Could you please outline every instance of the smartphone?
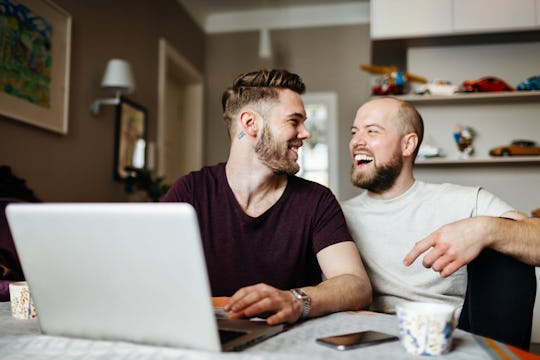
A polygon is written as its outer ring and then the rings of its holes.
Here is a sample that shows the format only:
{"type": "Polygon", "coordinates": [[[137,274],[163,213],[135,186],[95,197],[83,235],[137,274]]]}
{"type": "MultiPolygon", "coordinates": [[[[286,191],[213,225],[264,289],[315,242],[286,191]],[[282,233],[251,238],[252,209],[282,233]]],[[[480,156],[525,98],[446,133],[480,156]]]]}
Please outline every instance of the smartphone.
{"type": "Polygon", "coordinates": [[[376,331],[363,331],[352,333],[332,336],[315,339],[319,343],[331,347],[338,350],[347,350],[364,346],[379,344],[385,342],[399,340],[398,336],[397,336],[376,331]]]}

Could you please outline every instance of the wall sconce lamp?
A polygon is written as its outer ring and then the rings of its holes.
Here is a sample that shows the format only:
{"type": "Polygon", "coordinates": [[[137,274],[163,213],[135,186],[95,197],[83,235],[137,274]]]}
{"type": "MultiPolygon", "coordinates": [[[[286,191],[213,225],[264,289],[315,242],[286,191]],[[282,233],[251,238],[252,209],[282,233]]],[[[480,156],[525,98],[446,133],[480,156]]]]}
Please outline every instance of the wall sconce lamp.
{"type": "Polygon", "coordinates": [[[124,60],[118,59],[111,59],[108,63],[101,83],[101,87],[114,91],[116,95],[115,98],[101,99],[97,99],[92,102],[90,106],[90,111],[93,116],[98,116],[101,105],[119,105],[122,94],[129,94],[134,91],[135,87],[134,79],[131,70],[130,64],[124,60]]]}

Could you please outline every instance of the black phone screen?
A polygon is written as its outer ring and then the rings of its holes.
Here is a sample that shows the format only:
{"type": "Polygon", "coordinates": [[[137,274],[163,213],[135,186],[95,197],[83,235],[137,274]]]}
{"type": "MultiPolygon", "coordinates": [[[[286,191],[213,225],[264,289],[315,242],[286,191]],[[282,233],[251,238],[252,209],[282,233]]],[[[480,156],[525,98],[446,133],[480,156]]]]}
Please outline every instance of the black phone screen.
{"type": "Polygon", "coordinates": [[[389,341],[398,340],[397,336],[376,331],[363,331],[359,332],[339,335],[319,338],[316,341],[321,344],[340,350],[346,350],[363,346],[373,345],[389,341]]]}

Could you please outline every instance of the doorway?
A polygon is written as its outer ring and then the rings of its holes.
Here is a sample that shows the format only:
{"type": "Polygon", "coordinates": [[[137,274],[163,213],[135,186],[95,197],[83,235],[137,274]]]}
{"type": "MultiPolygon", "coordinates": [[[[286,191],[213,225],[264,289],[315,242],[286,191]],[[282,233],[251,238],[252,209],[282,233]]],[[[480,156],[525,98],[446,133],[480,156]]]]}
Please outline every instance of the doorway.
{"type": "Polygon", "coordinates": [[[157,176],[164,176],[164,183],[172,184],[175,180],[191,171],[201,168],[203,160],[203,78],[199,71],[182,55],[164,39],[159,39],[158,87],[158,116],[156,153],[157,151],[157,176]]]}

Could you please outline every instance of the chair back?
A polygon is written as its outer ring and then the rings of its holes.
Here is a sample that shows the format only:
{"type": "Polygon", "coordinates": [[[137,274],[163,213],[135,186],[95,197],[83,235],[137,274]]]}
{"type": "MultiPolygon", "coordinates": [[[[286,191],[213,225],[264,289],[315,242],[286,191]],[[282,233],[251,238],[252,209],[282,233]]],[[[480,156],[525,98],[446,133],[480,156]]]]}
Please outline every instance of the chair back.
{"type": "Polygon", "coordinates": [[[466,294],[462,311],[458,324],[458,328],[527,350],[529,349],[532,328],[533,312],[537,287],[535,267],[521,262],[513,257],[501,253],[486,247],[477,258],[467,265],[468,281],[466,294]]]}

